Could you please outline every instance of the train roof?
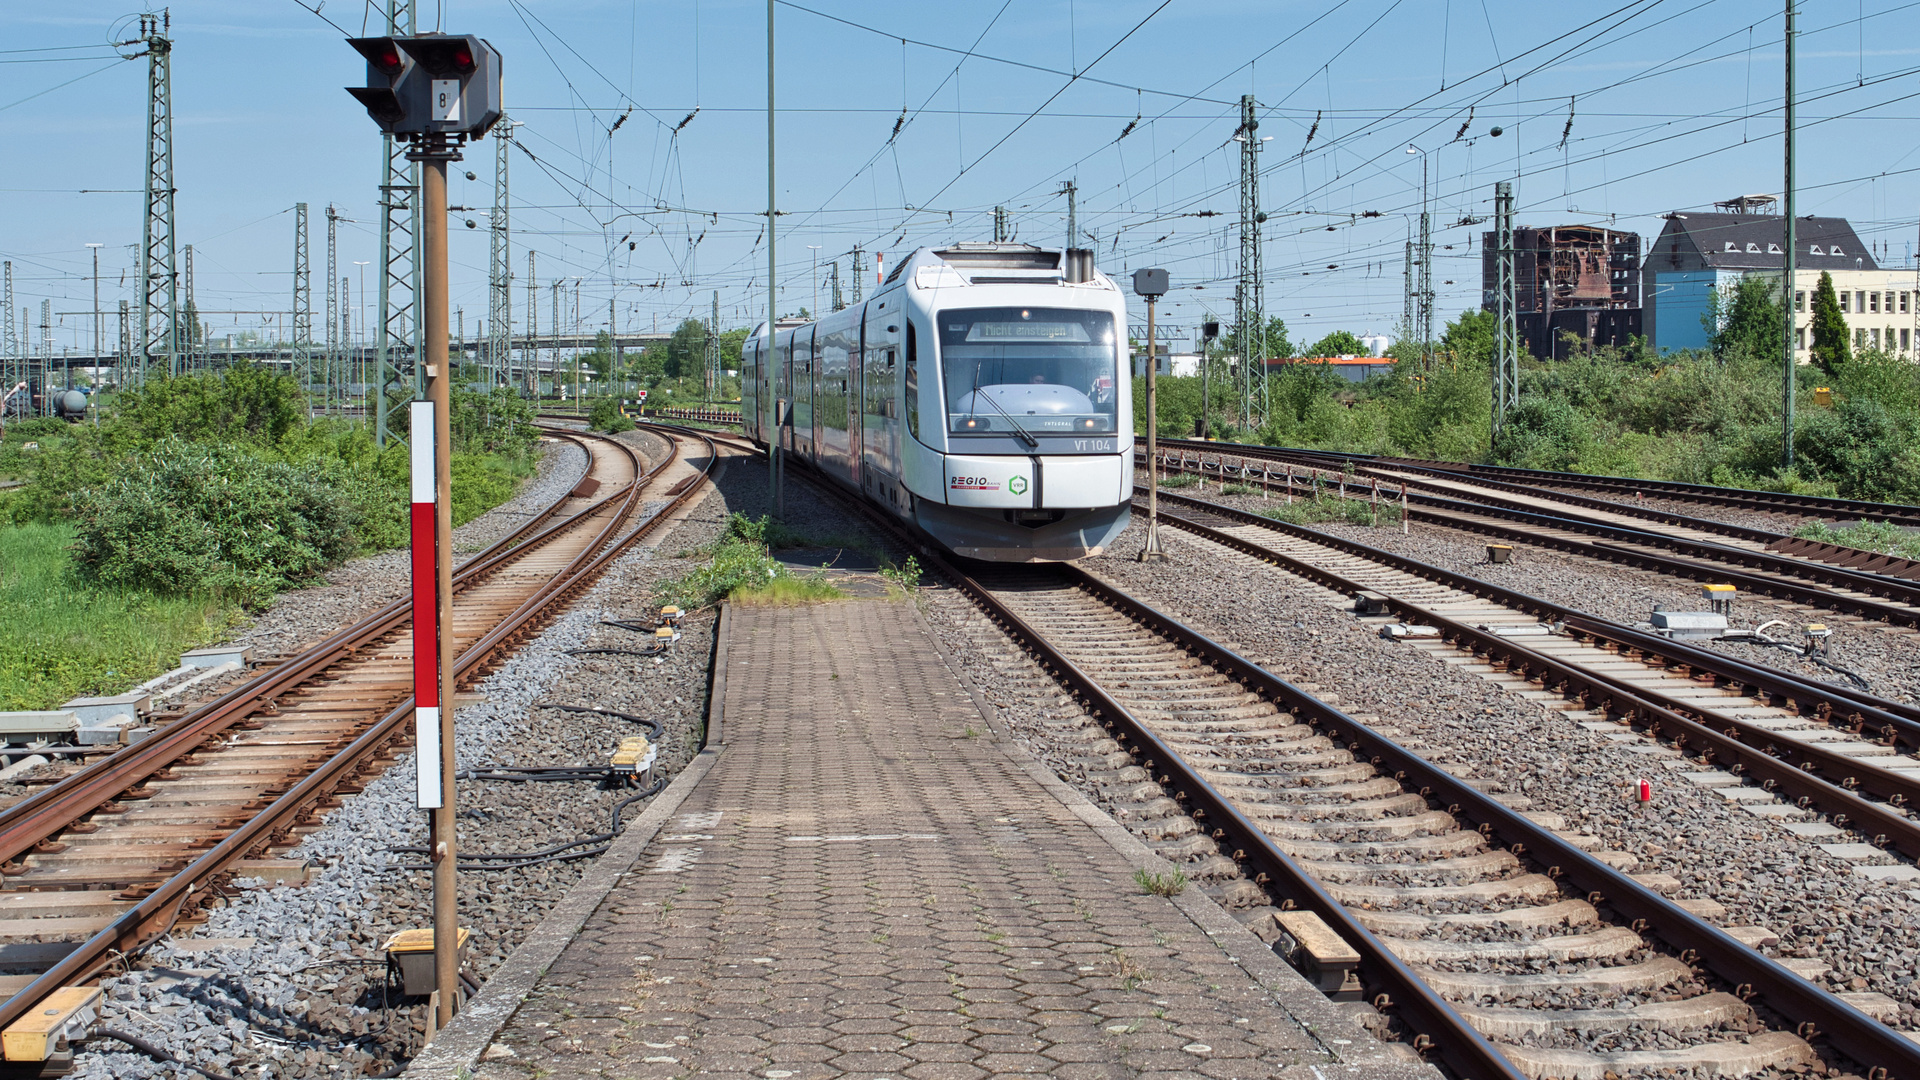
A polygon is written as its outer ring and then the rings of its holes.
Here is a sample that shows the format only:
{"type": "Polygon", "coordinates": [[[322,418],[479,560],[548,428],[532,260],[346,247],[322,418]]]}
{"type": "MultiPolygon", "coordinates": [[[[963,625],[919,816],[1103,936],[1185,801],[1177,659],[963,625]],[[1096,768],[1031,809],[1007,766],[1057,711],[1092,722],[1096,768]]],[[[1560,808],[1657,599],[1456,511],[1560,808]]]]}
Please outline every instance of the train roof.
{"type": "MultiPolygon", "coordinates": [[[[905,280],[918,288],[997,284],[1069,285],[1064,250],[1010,242],[963,242],[937,248],[919,248],[898,262],[885,281],[889,285],[905,280]]],[[[1072,283],[1078,287],[1115,288],[1110,278],[1095,268],[1089,281],[1072,283]]]]}

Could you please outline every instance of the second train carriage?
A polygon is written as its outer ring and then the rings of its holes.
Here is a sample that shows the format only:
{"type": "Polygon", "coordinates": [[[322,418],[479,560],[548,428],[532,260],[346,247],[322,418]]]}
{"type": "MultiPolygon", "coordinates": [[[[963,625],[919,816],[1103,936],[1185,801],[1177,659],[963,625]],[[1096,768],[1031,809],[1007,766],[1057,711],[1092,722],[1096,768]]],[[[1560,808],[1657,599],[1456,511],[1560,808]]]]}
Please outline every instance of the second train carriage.
{"type": "Polygon", "coordinates": [[[1011,562],[1064,561],[1102,553],[1128,523],[1133,479],[1133,408],[1126,352],[1125,294],[1092,266],[1090,253],[1005,243],[964,244],[918,251],[902,261],[866,301],[800,325],[759,326],[743,345],[742,415],[746,431],[764,447],[777,437],[784,448],[964,557],[1011,562]],[[768,415],[769,392],[780,416],[768,415]]]}

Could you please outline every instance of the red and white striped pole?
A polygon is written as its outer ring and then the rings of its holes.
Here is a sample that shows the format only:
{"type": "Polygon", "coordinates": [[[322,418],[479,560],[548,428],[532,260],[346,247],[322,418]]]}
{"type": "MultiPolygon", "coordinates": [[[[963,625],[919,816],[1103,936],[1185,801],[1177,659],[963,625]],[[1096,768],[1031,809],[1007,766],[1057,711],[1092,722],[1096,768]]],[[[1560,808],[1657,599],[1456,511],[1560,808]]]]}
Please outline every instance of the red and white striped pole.
{"type": "Polygon", "coordinates": [[[410,405],[411,571],[413,614],[417,805],[424,810],[443,807],[440,699],[436,486],[434,402],[413,400],[410,405]]]}

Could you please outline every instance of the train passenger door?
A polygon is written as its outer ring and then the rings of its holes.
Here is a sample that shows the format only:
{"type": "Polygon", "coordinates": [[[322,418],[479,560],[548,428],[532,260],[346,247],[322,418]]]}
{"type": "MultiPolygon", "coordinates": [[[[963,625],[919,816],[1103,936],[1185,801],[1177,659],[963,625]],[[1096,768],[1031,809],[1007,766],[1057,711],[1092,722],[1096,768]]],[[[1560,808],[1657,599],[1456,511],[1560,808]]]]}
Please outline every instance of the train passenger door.
{"type": "Polygon", "coordinates": [[[864,444],[864,418],[861,406],[861,390],[864,368],[865,322],[863,318],[849,333],[851,337],[847,376],[841,385],[845,395],[848,420],[849,454],[849,479],[856,488],[863,488],[865,471],[863,462],[864,444]]]}
{"type": "Polygon", "coordinates": [[[809,326],[803,331],[795,331],[794,375],[795,379],[795,405],[794,426],[796,451],[810,458],[814,455],[817,442],[814,409],[814,382],[816,374],[816,326],[809,326]]]}

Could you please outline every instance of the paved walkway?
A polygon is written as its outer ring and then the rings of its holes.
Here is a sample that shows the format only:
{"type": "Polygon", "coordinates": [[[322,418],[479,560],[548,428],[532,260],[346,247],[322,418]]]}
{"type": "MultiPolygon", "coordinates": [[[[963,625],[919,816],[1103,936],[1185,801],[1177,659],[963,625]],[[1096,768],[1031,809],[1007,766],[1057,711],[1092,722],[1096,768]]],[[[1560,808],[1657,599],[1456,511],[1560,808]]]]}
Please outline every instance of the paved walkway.
{"type": "Polygon", "coordinates": [[[703,777],[488,1046],[477,1073],[479,1079],[728,1075],[800,1080],[846,1076],[955,1080],[1020,1071],[1061,1077],[1284,1076],[1323,1080],[1409,1075],[1212,903],[1191,890],[1176,901],[1142,894],[1131,875],[1149,856],[1109,821],[992,730],[909,603],[855,600],[807,607],[734,609],[725,667],[723,748],[703,777]]]}

